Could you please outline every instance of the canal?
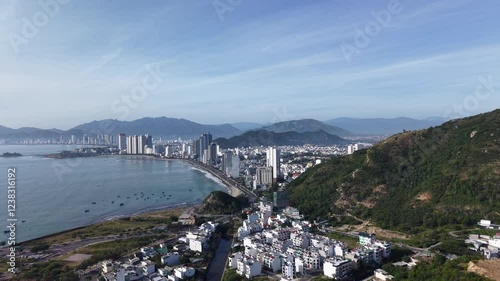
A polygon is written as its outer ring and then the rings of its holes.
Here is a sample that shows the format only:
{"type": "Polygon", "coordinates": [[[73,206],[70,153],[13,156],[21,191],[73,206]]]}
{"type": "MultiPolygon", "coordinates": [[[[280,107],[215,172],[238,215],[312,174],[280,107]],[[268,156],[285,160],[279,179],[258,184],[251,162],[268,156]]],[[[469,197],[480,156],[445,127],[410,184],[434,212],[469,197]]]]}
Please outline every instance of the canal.
{"type": "Polygon", "coordinates": [[[214,281],[218,281],[222,279],[223,274],[225,267],[226,260],[228,256],[229,251],[231,247],[231,240],[221,239],[217,249],[214,257],[208,269],[207,274],[205,280],[214,281]]]}

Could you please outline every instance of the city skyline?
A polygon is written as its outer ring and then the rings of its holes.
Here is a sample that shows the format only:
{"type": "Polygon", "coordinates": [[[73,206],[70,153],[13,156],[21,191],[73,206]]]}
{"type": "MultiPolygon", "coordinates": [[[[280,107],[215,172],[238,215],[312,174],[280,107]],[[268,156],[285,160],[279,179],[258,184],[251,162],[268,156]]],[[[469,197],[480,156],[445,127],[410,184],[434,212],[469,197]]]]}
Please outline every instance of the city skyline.
{"type": "Polygon", "coordinates": [[[131,121],[146,116],[164,116],[187,119],[206,124],[221,124],[233,120],[264,123],[306,118],[322,120],[345,116],[358,118],[403,116],[420,119],[432,116],[464,117],[495,109],[500,103],[498,92],[500,49],[496,28],[496,13],[500,4],[494,1],[484,1],[479,5],[472,1],[375,1],[359,4],[337,1],[318,1],[313,4],[296,1],[280,1],[271,3],[259,1],[233,1],[230,7],[227,1],[159,2],[147,6],[132,2],[53,1],[51,6],[42,6],[37,2],[4,1],[0,6],[0,37],[0,58],[3,62],[0,68],[0,111],[1,125],[16,128],[27,126],[67,129],[90,120],[114,119],[131,121]],[[478,87],[487,88],[487,92],[476,93],[478,87]],[[143,96],[134,99],[133,93],[143,96]]]}

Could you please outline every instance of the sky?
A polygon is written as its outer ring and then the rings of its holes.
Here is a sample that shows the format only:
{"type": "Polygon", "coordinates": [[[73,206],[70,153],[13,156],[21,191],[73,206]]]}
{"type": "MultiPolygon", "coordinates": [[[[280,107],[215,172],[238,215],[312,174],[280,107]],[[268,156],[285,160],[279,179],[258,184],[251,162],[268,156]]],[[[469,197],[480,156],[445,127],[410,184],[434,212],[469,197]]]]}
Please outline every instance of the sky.
{"type": "Polygon", "coordinates": [[[0,0],[0,125],[16,128],[26,126],[68,129],[83,123],[103,119],[133,120],[145,117],[163,116],[186,119],[205,124],[218,124],[245,121],[267,123],[304,118],[326,120],[338,117],[372,118],[405,116],[419,119],[434,116],[449,119],[463,117],[500,108],[500,1],[447,0],[429,1],[391,0],[370,1],[326,0],[309,1],[297,0],[192,0],[187,1],[75,0],[0,0]]]}

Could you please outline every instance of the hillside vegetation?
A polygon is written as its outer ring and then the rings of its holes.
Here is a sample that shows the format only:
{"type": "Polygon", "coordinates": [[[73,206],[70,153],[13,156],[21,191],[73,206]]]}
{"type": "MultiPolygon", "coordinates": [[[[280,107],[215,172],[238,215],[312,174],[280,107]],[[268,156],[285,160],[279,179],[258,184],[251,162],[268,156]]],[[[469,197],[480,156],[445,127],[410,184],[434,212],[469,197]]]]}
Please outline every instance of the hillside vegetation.
{"type": "Polygon", "coordinates": [[[276,145],[280,146],[285,145],[302,145],[306,144],[317,145],[330,145],[347,144],[348,141],[336,135],[332,135],[324,131],[320,130],[312,132],[305,132],[301,133],[292,131],[278,133],[266,130],[256,130],[252,131],[249,131],[237,136],[229,138],[230,139],[220,138],[213,140],[222,148],[230,148],[254,146],[271,146],[276,145]]]}
{"type": "Polygon", "coordinates": [[[245,196],[238,197],[234,197],[222,191],[213,191],[203,202],[202,210],[204,213],[217,214],[230,214],[240,212],[243,208],[248,206],[248,200],[245,196]]]}
{"type": "Polygon", "coordinates": [[[472,225],[482,218],[489,218],[500,223],[500,109],[495,111],[459,120],[450,121],[440,126],[418,131],[407,132],[395,135],[369,149],[358,151],[352,155],[336,158],[308,170],[291,184],[291,200],[299,209],[311,218],[329,218],[333,220],[348,216],[371,220],[382,227],[409,232],[416,231],[420,228],[427,228],[456,223],[472,225]]]}

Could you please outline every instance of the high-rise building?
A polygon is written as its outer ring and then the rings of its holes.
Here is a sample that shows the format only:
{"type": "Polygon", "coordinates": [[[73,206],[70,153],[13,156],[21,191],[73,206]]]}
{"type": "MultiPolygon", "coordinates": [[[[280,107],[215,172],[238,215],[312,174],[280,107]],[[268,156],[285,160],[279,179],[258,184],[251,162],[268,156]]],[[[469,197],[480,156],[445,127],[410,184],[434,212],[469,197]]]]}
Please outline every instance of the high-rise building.
{"type": "Polygon", "coordinates": [[[127,140],[126,147],[126,153],[129,154],[133,154],[132,149],[133,151],[133,139],[134,137],[132,136],[130,136],[125,139],[127,140]]]}
{"type": "Polygon", "coordinates": [[[280,150],[276,148],[271,147],[266,151],[267,163],[267,167],[272,167],[273,169],[273,182],[276,182],[280,175],[281,175],[280,164],[280,150]]]}
{"type": "Polygon", "coordinates": [[[76,144],[76,136],[75,135],[71,135],[71,144],[76,144]]]}
{"type": "Polygon", "coordinates": [[[240,160],[239,155],[232,155],[231,164],[231,166],[229,170],[229,176],[233,178],[238,178],[240,173],[240,160]]]}
{"type": "Polygon", "coordinates": [[[135,154],[145,154],[146,147],[147,148],[148,148],[147,144],[148,138],[147,136],[141,135],[139,136],[137,136],[137,153],[135,154]]]}
{"type": "Polygon", "coordinates": [[[357,151],[359,147],[358,148],[358,144],[353,144],[355,145],[348,145],[347,150],[348,155],[352,154],[356,151],[357,151]]]}
{"type": "Polygon", "coordinates": [[[206,163],[208,159],[205,156],[205,150],[207,150],[209,146],[212,142],[212,136],[210,133],[206,133],[201,135],[198,142],[196,142],[197,145],[196,150],[198,158],[198,160],[203,162],[206,163]]]}
{"type": "Polygon", "coordinates": [[[152,136],[147,134],[145,136],[145,144],[148,148],[152,148],[153,146],[152,136]]]}
{"type": "Polygon", "coordinates": [[[127,139],[125,134],[124,133],[120,133],[118,136],[118,147],[120,151],[127,149],[127,139]]]}
{"type": "Polygon", "coordinates": [[[256,169],[256,184],[259,185],[263,186],[263,185],[267,186],[272,184],[273,182],[273,167],[260,167],[256,169]]]}
{"type": "Polygon", "coordinates": [[[131,146],[132,144],[131,154],[138,154],[138,141],[137,143],[138,137],[134,135],[134,136],[129,137],[131,138],[131,146]]]}
{"type": "Polygon", "coordinates": [[[211,143],[208,148],[207,157],[208,155],[207,164],[210,165],[214,165],[216,164],[219,147],[218,146],[216,143],[211,143]]]}

